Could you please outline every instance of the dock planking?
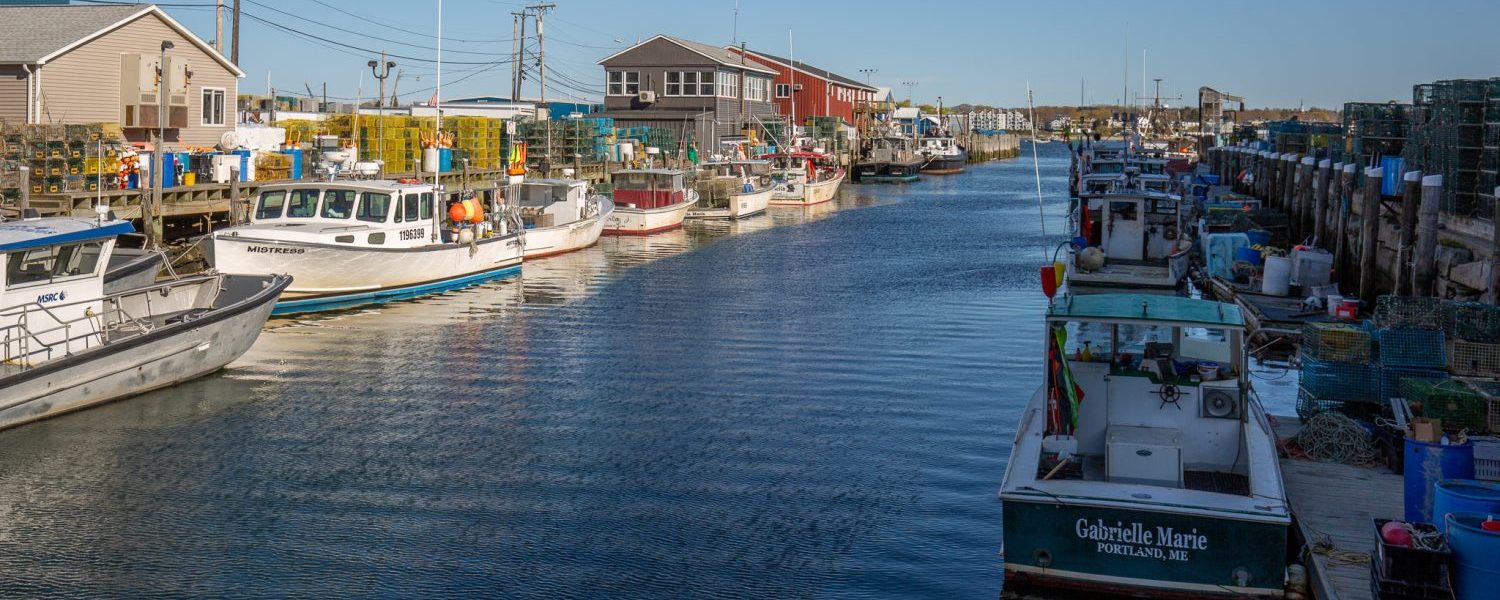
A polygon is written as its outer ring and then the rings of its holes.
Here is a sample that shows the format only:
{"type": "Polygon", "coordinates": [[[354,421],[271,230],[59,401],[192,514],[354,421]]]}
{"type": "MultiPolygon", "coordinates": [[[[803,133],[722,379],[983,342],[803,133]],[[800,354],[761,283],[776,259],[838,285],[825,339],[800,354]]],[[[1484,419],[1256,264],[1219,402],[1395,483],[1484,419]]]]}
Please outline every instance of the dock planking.
{"type": "MultiPolygon", "coordinates": [[[[1282,458],[1280,462],[1288,498],[1297,524],[1308,544],[1327,539],[1339,551],[1367,554],[1374,549],[1372,518],[1399,519],[1403,517],[1403,478],[1384,469],[1318,462],[1302,459],[1282,458]]],[[[1308,568],[1309,585],[1320,600],[1372,600],[1369,567],[1365,562],[1351,564],[1334,560],[1327,555],[1313,553],[1308,568]]],[[[1277,434],[1282,440],[1294,435],[1301,426],[1296,417],[1278,417],[1277,434]]]]}

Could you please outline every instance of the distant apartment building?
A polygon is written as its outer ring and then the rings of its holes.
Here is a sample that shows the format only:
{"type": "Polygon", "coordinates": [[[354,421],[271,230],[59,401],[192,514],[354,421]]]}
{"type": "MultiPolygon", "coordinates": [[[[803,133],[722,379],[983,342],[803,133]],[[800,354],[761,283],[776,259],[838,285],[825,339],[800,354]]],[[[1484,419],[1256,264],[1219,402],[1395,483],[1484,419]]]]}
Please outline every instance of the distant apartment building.
{"type": "Polygon", "coordinates": [[[1024,113],[1017,111],[977,111],[968,113],[969,124],[973,129],[984,130],[1031,130],[1031,123],[1024,113]]]}

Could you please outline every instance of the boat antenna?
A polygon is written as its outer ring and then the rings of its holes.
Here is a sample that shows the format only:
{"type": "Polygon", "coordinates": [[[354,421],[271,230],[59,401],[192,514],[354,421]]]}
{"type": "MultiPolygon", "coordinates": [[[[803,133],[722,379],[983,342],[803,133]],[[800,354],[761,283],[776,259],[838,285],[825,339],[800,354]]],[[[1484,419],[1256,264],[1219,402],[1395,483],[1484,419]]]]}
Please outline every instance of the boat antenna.
{"type": "MultiPolygon", "coordinates": [[[[1039,162],[1037,148],[1035,113],[1033,95],[1028,80],[1027,84],[1028,104],[1030,115],[1032,150],[1035,182],[1039,214],[1039,221],[1043,237],[1046,238],[1045,216],[1039,168],[1039,162]]],[[[1044,238],[1042,246],[1044,261],[1049,259],[1046,240],[1044,238]]]]}

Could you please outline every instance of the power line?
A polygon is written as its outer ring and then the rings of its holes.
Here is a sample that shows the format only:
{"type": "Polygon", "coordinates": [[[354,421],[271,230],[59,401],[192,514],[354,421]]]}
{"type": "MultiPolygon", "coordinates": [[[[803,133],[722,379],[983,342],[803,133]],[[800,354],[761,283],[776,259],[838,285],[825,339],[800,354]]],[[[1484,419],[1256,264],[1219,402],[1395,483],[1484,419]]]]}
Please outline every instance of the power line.
{"type": "MultiPolygon", "coordinates": [[[[241,15],[266,25],[312,40],[316,40],[350,49],[367,53],[365,56],[379,54],[380,51],[340,42],[274,22],[242,10],[241,15]]],[[[489,65],[510,64],[511,58],[493,61],[444,61],[445,64],[474,65],[489,65]]],[[[426,63],[436,63],[436,59],[394,54],[387,52],[388,57],[411,61],[426,63]]]]}
{"type": "MultiPolygon", "coordinates": [[[[337,7],[320,0],[311,0],[315,3],[339,12],[359,20],[399,32],[425,37],[429,37],[426,33],[400,28],[368,18],[355,12],[337,7]]],[[[472,39],[456,38],[444,36],[442,40],[466,43],[491,43],[510,42],[509,38],[483,39],[472,39]]]]}
{"type": "MultiPolygon", "coordinates": [[[[375,40],[426,50],[436,51],[437,47],[417,44],[371,35],[367,33],[348,29],[340,27],[299,15],[291,13],[275,8],[254,0],[244,0],[247,2],[280,14],[342,32],[360,36],[375,40]]],[[[506,54],[490,52],[481,52],[449,49],[448,52],[485,56],[506,56],[506,54]]]]}

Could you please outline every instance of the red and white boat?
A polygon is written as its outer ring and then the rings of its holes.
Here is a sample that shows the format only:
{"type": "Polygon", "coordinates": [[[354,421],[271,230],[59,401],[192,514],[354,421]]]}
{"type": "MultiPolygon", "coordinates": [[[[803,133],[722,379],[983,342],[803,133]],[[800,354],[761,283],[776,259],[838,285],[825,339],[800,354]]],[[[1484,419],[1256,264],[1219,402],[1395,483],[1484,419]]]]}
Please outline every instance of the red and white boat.
{"type": "Polygon", "coordinates": [[[688,210],[698,202],[699,196],[695,190],[686,187],[684,171],[671,169],[633,169],[617,171],[612,175],[614,210],[606,220],[603,233],[614,235],[645,235],[681,227],[688,210]]]}
{"type": "Polygon", "coordinates": [[[790,152],[766,155],[762,157],[771,161],[775,167],[776,189],[772,196],[771,205],[805,206],[819,204],[834,199],[846,174],[831,155],[817,152],[790,152]]]}

